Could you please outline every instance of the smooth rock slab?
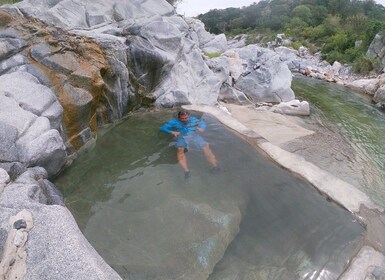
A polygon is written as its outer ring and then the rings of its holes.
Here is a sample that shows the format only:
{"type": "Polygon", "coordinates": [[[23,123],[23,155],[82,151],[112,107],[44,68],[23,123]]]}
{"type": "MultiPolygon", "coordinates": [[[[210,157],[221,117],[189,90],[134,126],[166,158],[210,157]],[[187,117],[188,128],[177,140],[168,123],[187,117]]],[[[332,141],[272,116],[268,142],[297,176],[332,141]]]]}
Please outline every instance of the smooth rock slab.
{"type": "Polygon", "coordinates": [[[87,241],[80,231],[70,212],[65,207],[57,205],[45,205],[44,203],[48,201],[42,188],[42,185],[47,175],[43,168],[31,168],[26,172],[19,176],[15,182],[6,187],[4,191],[0,196],[0,252],[2,252],[6,237],[8,235],[9,225],[3,221],[8,221],[10,217],[22,209],[25,209],[32,214],[34,225],[30,231],[26,245],[27,258],[26,267],[26,275],[24,279],[34,280],[39,279],[48,279],[61,280],[65,279],[94,280],[110,280],[121,279],[103,260],[87,241]]]}

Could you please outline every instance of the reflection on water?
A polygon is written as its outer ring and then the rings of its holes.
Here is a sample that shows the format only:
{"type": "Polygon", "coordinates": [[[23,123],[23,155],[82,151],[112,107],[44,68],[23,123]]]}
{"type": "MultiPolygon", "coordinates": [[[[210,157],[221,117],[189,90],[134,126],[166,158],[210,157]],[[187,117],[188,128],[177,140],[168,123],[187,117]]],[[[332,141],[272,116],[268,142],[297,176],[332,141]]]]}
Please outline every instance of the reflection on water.
{"type": "Polygon", "coordinates": [[[378,204],[385,207],[385,137],[385,114],[373,105],[369,96],[357,93],[345,87],[338,85],[301,77],[297,77],[293,83],[293,89],[298,97],[308,101],[311,105],[312,118],[317,119],[324,124],[334,130],[339,131],[348,138],[360,154],[363,166],[371,166],[365,169],[366,184],[360,187],[362,191],[366,193],[378,204]]]}
{"type": "Polygon", "coordinates": [[[85,236],[107,262],[125,279],[322,279],[337,279],[357,247],[364,230],[348,213],[322,197],[311,186],[265,158],[209,116],[202,115],[209,125],[204,134],[224,169],[223,174],[211,174],[209,165],[200,151],[190,150],[187,154],[192,176],[191,181],[185,182],[183,172],[176,160],[175,149],[170,144],[170,136],[159,131],[159,127],[171,117],[171,113],[143,113],[131,117],[98,139],[95,149],[80,158],[54,182],[65,194],[66,204],[73,214],[85,236]]]}

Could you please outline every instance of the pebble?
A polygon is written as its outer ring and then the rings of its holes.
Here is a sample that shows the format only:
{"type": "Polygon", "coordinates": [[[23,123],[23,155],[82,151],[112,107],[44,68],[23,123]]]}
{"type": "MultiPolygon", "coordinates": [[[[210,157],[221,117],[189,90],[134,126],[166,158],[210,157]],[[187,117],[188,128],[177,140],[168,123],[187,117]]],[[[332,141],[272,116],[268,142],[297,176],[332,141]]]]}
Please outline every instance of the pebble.
{"type": "Polygon", "coordinates": [[[25,220],[24,219],[20,219],[16,221],[15,221],[13,225],[14,228],[18,230],[19,229],[23,229],[27,227],[27,224],[25,220]]]}

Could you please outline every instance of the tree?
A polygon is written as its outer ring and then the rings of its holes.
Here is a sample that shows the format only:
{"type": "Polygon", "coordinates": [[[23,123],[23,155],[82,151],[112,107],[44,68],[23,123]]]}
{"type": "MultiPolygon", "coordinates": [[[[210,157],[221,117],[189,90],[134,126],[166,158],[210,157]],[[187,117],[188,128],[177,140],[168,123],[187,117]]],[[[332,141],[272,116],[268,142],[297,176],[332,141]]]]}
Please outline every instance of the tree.
{"type": "Polygon", "coordinates": [[[293,9],[291,13],[293,18],[299,18],[303,21],[309,24],[310,22],[311,24],[312,17],[312,13],[310,9],[310,8],[305,5],[299,5],[293,9]]]}

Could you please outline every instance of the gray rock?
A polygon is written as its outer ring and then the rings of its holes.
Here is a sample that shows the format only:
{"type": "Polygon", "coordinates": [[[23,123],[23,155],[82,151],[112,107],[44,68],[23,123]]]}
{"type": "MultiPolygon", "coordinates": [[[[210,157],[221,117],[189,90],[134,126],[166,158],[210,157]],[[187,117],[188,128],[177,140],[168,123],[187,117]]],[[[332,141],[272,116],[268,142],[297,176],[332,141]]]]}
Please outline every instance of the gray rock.
{"type": "Polygon", "coordinates": [[[4,74],[8,72],[13,72],[12,70],[23,65],[27,64],[28,62],[27,58],[24,55],[18,54],[2,61],[0,61],[0,75],[4,74]]]}
{"type": "Polygon", "coordinates": [[[117,2],[111,0],[105,1],[98,0],[96,1],[87,0],[80,3],[74,2],[70,0],[54,1],[56,5],[52,5],[46,1],[38,1],[28,0],[23,3],[16,4],[22,12],[41,19],[51,24],[65,28],[85,28],[94,27],[103,23],[119,21],[123,19],[142,17],[150,17],[156,15],[162,16],[175,14],[174,8],[165,1],[159,1],[153,0],[147,1],[117,2]]]}
{"type": "Polygon", "coordinates": [[[246,41],[248,37],[248,35],[244,34],[240,34],[228,40],[227,45],[227,49],[240,48],[246,46],[246,41]]]}
{"type": "Polygon", "coordinates": [[[310,115],[310,107],[308,102],[306,101],[300,101],[296,99],[288,102],[282,102],[276,105],[272,106],[272,107],[270,111],[277,113],[289,115],[293,115],[308,116],[310,115]]]}
{"type": "Polygon", "coordinates": [[[17,142],[15,141],[19,149],[21,149],[23,145],[26,145],[40,136],[44,133],[50,130],[50,124],[48,119],[44,117],[37,117],[26,132],[20,137],[18,138],[17,142]]]}
{"type": "Polygon", "coordinates": [[[47,170],[50,175],[56,174],[63,166],[66,160],[66,149],[64,145],[63,141],[58,131],[52,129],[45,132],[38,137],[28,143],[24,143],[20,145],[19,154],[20,161],[28,164],[28,166],[42,166],[47,170]]]}
{"type": "Polygon", "coordinates": [[[44,179],[41,185],[42,190],[46,199],[46,202],[45,200],[44,204],[51,205],[56,205],[65,206],[64,199],[64,198],[61,192],[57,189],[55,185],[46,179],[44,179]]]}
{"type": "Polygon", "coordinates": [[[10,181],[10,177],[6,170],[5,170],[1,168],[0,169],[0,196],[4,188],[10,181]]]}
{"type": "Polygon", "coordinates": [[[170,93],[163,95],[157,99],[157,103],[162,107],[167,108],[173,108],[174,106],[178,106],[187,104],[191,104],[187,98],[186,97],[187,94],[184,92],[178,91],[168,92],[170,93]]]}
{"type": "Polygon", "coordinates": [[[19,162],[7,162],[3,163],[0,163],[0,168],[4,169],[9,175],[12,181],[18,177],[27,170],[26,165],[19,162]]]}
{"type": "Polygon", "coordinates": [[[38,116],[52,105],[56,100],[56,98],[52,91],[47,87],[40,84],[38,80],[33,76],[26,72],[16,72],[0,76],[0,92],[4,92],[9,97],[14,99],[18,103],[21,108],[34,114],[38,116]]]}
{"type": "Polygon", "coordinates": [[[0,122],[0,162],[8,162],[17,161],[18,159],[17,153],[18,153],[15,143],[18,136],[18,131],[16,128],[1,121],[0,122]]]}
{"type": "Polygon", "coordinates": [[[30,53],[33,59],[34,59],[37,61],[41,61],[47,57],[49,57],[51,54],[51,49],[47,43],[40,43],[31,47],[30,53]]]}
{"type": "Polygon", "coordinates": [[[224,34],[215,35],[210,33],[205,30],[204,23],[199,20],[191,18],[187,18],[186,21],[188,22],[195,34],[190,36],[197,41],[202,51],[209,54],[218,53],[222,53],[227,50],[227,40],[224,34]]]}
{"type": "Polygon", "coordinates": [[[93,96],[89,92],[81,88],[74,87],[69,84],[65,84],[64,89],[63,98],[66,102],[66,106],[67,114],[74,116],[72,119],[76,119],[76,123],[67,124],[67,129],[71,131],[71,126],[76,126],[78,130],[83,130],[89,126],[88,120],[91,113],[93,96]]]}
{"type": "Polygon", "coordinates": [[[383,61],[384,63],[385,55],[385,36],[382,35],[384,34],[379,33],[377,34],[376,34],[373,40],[370,45],[366,54],[369,56],[373,57],[377,57],[383,61]]]}
{"type": "Polygon", "coordinates": [[[244,93],[232,87],[228,84],[224,83],[220,89],[219,100],[220,101],[227,103],[237,104],[242,105],[249,105],[253,103],[247,98],[247,97],[244,93]]]}
{"type": "Polygon", "coordinates": [[[63,115],[63,108],[59,102],[58,101],[54,101],[51,106],[46,109],[41,115],[42,117],[46,117],[49,121],[50,125],[50,127],[59,131],[61,130],[61,127],[63,115]]]}
{"type": "Polygon", "coordinates": [[[245,68],[242,74],[236,81],[234,87],[243,92],[252,100],[255,102],[276,102],[289,101],[294,99],[294,92],[290,89],[292,78],[291,73],[285,62],[284,64],[278,55],[272,51],[258,47],[255,45],[249,45],[240,49],[233,50],[238,53],[240,59],[246,62],[245,68]]]}
{"type": "Polygon", "coordinates": [[[0,60],[2,60],[8,58],[24,49],[27,45],[25,41],[23,39],[7,38],[0,38],[0,60]]]}
{"type": "Polygon", "coordinates": [[[385,104],[385,85],[379,88],[378,88],[373,97],[373,101],[375,102],[377,107],[383,108],[385,104]]]}
{"type": "Polygon", "coordinates": [[[80,65],[76,57],[77,57],[76,54],[70,51],[63,52],[65,53],[52,54],[43,58],[40,62],[47,67],[57,72],[61,73],[65,75],[69,75],[73,72],[74,72],[80,68],[80,65]]]}

